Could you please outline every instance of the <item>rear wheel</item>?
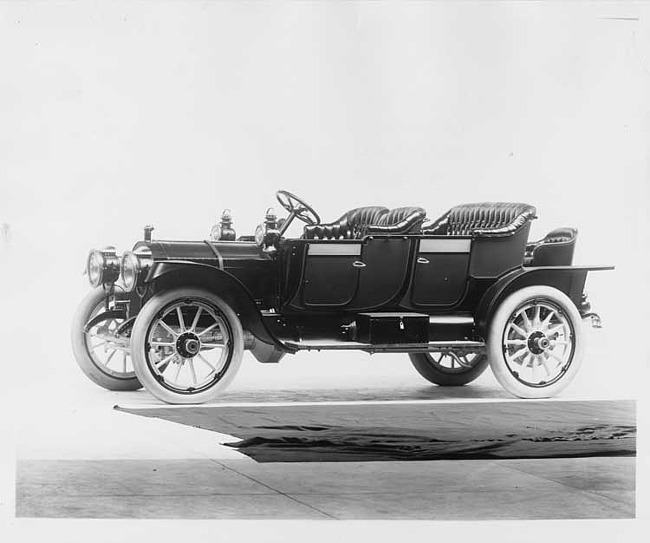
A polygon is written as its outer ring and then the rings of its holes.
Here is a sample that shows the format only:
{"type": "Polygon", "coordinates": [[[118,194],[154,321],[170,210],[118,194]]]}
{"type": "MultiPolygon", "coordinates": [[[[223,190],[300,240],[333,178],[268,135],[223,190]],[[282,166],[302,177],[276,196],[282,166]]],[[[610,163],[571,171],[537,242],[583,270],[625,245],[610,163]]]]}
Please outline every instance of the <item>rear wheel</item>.
{"type": "Polygon", "coordinates": [[[230,384],[241,364],[243,353],[243,332],[239,319],[231,307],[214,294],[200,289],[180,288],[154,295],[143,307],[135,321],[132,337],[132,354],[136,373],[147,390],[162,401],[178,404],[201,403],[213,400],[230,384]]]}
{"type": "Polygon", "coordinates": [[[123,321],[112,316],[104,311],[104,304],[105,292],[101,287],[90,292],[81,302],[73,318],[71,336],[73,351],[76,360],[83,373],[92,381],[103,388],[114,391],[128,391],[137,390],[142,387],[136,376],[131,359],[129,342],[129,338],[122,335],[118,336],[115,331],[123,321]],[[92,319],[105,313],[107,318],[98,321],[85,333],[84,329],[87,323],[92,319]]]}
{"type": "Polygon", "coordinates": [[[573,302],[562,291],[546,286],[535,286],[522,289],[510,295],[498,308],[491,322],[488,341],[488,354],[492,371],[499,382],[509,393],[522,398],[541,398],[553,396],[566,387],[576,375],[582,361],[584,340],[581,318],[573,302]]]}
{"type": "Polygon", "coordinates": [[[488,360],[485,354],[479,353],[470,353],[460,354],[449,352],[440,352],[436,353],[414,353],[408,354],[415,368],[424,378],[433,383],[442,386],[460,386],[472,382],[484,372],[488,365],[488,360]]]}

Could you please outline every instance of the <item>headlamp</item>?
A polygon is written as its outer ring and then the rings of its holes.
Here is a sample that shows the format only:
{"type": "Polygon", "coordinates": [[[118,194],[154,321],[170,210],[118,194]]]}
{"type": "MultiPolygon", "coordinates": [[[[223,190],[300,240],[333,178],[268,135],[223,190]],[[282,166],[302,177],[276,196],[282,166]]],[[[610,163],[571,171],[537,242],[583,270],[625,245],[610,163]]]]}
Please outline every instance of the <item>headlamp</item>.
{"type": "Polygon", "coordinates": [[[120,268],[122,284],[126,292],[130,292],[143,283],[143,279],[151,266],[152,262],[151,250],[147,247],[139,247],[134,251],[128,251],[123,254],[120,268]]]}
{"type": "Polygon", "coordinates": [[[259,224],[256,228],[254,238],[255,236],[255,242],[258,246],[262,247],[264,245],[264,241],[266,230],[265,224],[261,223],[263,224],[259,224]]]}
{"type": "Polygon", "coordinates": [[[138,258],[133,252],[128,251],[123,254],[121,262],[121,272],[122,284],[127,292],[133,291],[137,283],[138,277],[140,270],[140,266],[138,258]]]}
{"type": "Polygon", "coordinates": [[[89,253],[87,261],[86,270],[91,285],[95,288],[103,284],[115,282],[119,276],[120,266],[118,258],[114,247],[107,247],[101,250],[94,250],[89,253]]]}

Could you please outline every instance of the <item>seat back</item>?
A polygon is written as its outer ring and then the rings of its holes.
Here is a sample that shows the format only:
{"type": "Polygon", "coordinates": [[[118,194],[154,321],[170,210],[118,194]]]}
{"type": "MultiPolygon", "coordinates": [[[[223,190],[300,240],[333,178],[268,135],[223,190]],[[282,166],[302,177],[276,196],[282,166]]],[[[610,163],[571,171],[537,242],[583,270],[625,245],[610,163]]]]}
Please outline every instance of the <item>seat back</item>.
{"type": "Polygon", "coordinates": [[[483,203],[463,204],[454,207],[433,223],[422,228],[422,233],[432,235],[471,236],[480,237],[495,237],[512,235],[521,229],[536,217],[536,210],[533,206],[522,203],[494,202],[485,202],[483,203]]]}
{"type": "Polygon", "coordinates": [[[378,223],[368,225],[364,234],[405,234],[419,231],[419,227],[426,217],[426,211],[420,207],[409,206],[391,209],[389,212],[380,217],[378,223]]]}
{"type": "Polygon", "coordinates": [[[367,206],[353,209],[343,214],[340,218],[333,222],[316,225],[305,226],[304,231],[304,238],[309,239],[355,239],[361,237],[367,226],[373,224],[377,224],[382,217],[389,212],[388,208],[381,206],[367,206]]]}
{"type": "Polygon", "coordinates": [[[528,266],[549,266],[572,265],[573,257],[578,231],[574,228],[565,227],[553,230],[540,240],[527,244],[524,260],[524,264],[528,266]]]}

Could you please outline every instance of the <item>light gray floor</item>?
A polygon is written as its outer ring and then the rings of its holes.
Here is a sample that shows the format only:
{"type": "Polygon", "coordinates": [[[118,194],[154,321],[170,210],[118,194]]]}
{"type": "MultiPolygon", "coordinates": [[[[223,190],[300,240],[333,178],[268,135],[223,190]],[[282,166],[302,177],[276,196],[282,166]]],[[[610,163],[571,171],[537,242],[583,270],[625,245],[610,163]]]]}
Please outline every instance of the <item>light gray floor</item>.
{"type": "Polygon", "coordinates": [[[529,460],[389,462],[289,463],[260,464],[250,460],[31,460],[19,461],[17,467],[16,500],[18,517],[109,518],[286,519],[436,519],[459,520],[502,519],[612,519],[633,518],[635,514],[635,458],[592,458],[529,460]]]}
{"type": "MultiPolygon", "coordinates": [[[[530,460],[421,461],[415,462],[257,463],[232,449],[218,444],[233,438],[159,419],[138,416],[113,410],[114,404],[163,407],[146,392],[112,393],[92,385],[73,365],[59,360],[62,369],[20,389],[20,379],[6,394],[7,405],[12,406],[16,452],[15,485],[6,487],[10,494],[1,499],[19,517],[94,518],[309,519],[569,519],[632,518],[635,513],[635,458],[616,457],[530,460]]],[[[483,402],[510,400],[488,371],[472,386],[449,390],[425,384],[403,357],[363,357],[357,354],[297,356],[271,368],[248,359],[229,395],[231,400],[248,401],[373,401],[418,400],[465,403],[470,417],[483,402]]],[[[628,384],[613,382],[603,366],[590,359],[574,384],[561,397],[566,400],[621,399],[635,398],[628,384]]]]}

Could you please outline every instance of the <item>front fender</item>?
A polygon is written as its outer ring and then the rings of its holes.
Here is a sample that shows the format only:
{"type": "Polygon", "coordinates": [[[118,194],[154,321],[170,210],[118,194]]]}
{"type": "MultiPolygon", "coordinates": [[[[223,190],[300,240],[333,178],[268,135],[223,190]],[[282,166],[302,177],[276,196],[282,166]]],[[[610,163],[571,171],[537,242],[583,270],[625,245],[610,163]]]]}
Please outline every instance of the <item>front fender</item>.
{"type": "Polygon", "coordinates": [[[241,281],[229,273],[210,265],[196,262],[167,260],[153,265],[146,277],[145,283],[150,286],[149,295],[165,290],[182,286],[195,286],[205,288],[220,297],[232,307],[239,317],[243,327],[261,341],[286,350],[284,346],[268,329],[263,321],[261,313],[251,293],[241,281]]]}
{"type": "Polygon", "coordinates": [[[506,297],[517,290],[528,286],[543,285],[556,288],[568,296],[575,305],[580,308],[586,276],[589,271],[596,271],[613,270],[614,266],[546,266],[542,267],[521,267],[509,273],[502,277],[486,291],[480,301],[475,314],[476,330],[479,335],[487,337],[488,328],[493,315],[497,308],[506,297]]]}

